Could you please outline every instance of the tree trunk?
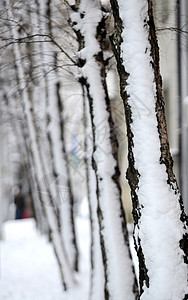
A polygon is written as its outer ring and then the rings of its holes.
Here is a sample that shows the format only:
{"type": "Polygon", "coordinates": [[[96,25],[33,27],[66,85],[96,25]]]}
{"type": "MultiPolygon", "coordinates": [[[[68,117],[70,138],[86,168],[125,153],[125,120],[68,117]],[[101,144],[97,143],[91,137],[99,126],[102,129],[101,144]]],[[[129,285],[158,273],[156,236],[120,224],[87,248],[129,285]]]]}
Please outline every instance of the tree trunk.
{"type": "Polygon", "coordinates": [[[159,53],[152,13],[152,2],[147,0],[121,1],[111,0],[115,23],[115,29],[112,39],[113,49],[116,57],[120,81],[121,95],[124,103],[127,127],[129,154],[128,152],[129,166],[127,172],[127,178],[130,184],[133,204],[133,213],[135,224],[135,231],[134,235],[136,248],[139,260],[140,274],[140,289],[141,299],[169,299],[178,300],[187,299],[188,295],[187,272],[187,222],[181,198],[173,171],[173,163],[169,148],[162,91],[162,82],[159,67],[159,53]]]}
{"type": "Polygon", "coordinates": [[[86,86],[89,103],[91,121],[93,145],[92,164],[96,179],[97,207],[97,212],[100,231],[100,241],[104,268],[105,284],[104,289],[105,299],[136,299],[135,286],[135,279],[133,271],[132,261],[130,255],[128,239],[128,234],[126,228],[125,214],[122,208],[120,187],[118,182],[119,178],[119,170],[117,162],[117,143],[114,135],[113,124],[109,104],[109,99],[106,87],[106,76],[104,66],[104,59],[101,47],[104,42],[105,36],[105,17],[103,17],[100,5],[98,1],[81,1],[79,12],[72,15],[72,21],[77,24],[73,27],[83,36],[84,44],[84,48],[78,52],[78,59],[80,64],[82,76],[79,81],[86,86]]]}
{"type": "Polygon", "coordinates": [[[92,128],[90,112],[89,105],[89,100],[87,94],[86,87],[83,86],[84,115],[85,125],[85,157],[86,169],[87,191],[88,201],[90,216],[91,243],[90,247],[91,247],[90,255],[91,263],[91,269],[90,288],[89,299],[91,300],[100,299],[104,299],[104,269],[102,257],[102,253],[100,243],[100,231],[98,219],[97,214],[97,206],[96,183],[96,176],[95,172],[92,167],[92,159],[93,139],[91,138],[92,134],[92,128]]]}
{"type": "MultiPolygon", "coordinates": [[[[30,85],[26,81],[27,77],[26,68],[27,64],[24,64],[26,58],[29,53],[22,53],[23,49],[18,43],[14,43],[14,48],[15,62],[17,65],[17,75],[19,80],[20,86],[20,91],[22,92],[21,103],[20,103],[26,115],[26,120],[29,132],[33,154],[33,158],[35,162],[35,170],[37,177],[37,182],[39,186],[40,191],[42,192],[39,196],[43,204],[46,216],[46,221],[49,227],[52,242],[57,259],[61,276],[62,282],[65,289],[66,289],[73,285],[74,281],[72,269],[67,258],[67,257],[62,240],[58,226],[56,210],[56,206],[54,202],[53,192],[50,186],[50,182],[41,179],[47,174],[48,166],[47,167],[48,161],[46,154],[42,150],[41,144],[41,140],[37,129],[36,122],[36,116],[34,102],[34,93],[30,85]]],[[[15,40],[18,40],[18,34],[17,30],[13,26],[12,31],[12,35],[15,40]]],[[[11,14],[11,10],[9,5],[7,5],[8,10],[8,19],[13,19],[13,16],[11,14]]],[[[47,180],[49,179],[45,177],[47,180]]]]}

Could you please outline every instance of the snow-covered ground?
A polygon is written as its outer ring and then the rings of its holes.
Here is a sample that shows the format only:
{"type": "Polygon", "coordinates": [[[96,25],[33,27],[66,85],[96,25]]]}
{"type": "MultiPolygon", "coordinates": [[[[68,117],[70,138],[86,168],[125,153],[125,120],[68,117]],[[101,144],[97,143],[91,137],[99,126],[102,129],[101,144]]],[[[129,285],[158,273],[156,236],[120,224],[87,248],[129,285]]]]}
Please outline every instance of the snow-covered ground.
{"type": "MultiPolygon", "coordinates": [[[[42,235],[37,231],[35,221],[32,219],[16,220],[11,220],[4,223],[3,230],[4,239],[1,241],[0,250],[0,300],[88,300],[89,296],[89,284],[90,280],[89,263],[90,228],[89,221],[89,213],[87,203],[87,199],[84,199],[81,204],[79,210],[79,214],[76,218],[76,224],[80,253],[80,272],[77,278],[77,282],[71,291],[65,293],[63,290],[56,261],[51,243],[49,243],[47,237],[42,235]]],[[[138,275],[138,264],[134,249],[132,235],[130,235],[131,252],[133,253],[133,259],[136,266],[136,270],[138,275]]],[[[129,231],[132,232],[132,227],[129,223],[129,231]]]]}
{"type": "Polygon", "coordinates": [[[53,252],[52,245],[48,242],[47,237],[42,236],[36,229],[35,221],[32,219],[9,221],[4,224],[3,233],[4,231],[4,239],[1,243],[0,260],[0,300],[73,300],[84,300],[88,299],[89,281],[89,241],[88,243],[89,229],[88,218],[84,217],[77,217],[77,227],[80,233],[79,236],[79,241],[81,256],[81,272],[80,279],[78,275],[77,283],[71,292],[67,293],[64,292],[62,287],[55,257],[53,252]]]}

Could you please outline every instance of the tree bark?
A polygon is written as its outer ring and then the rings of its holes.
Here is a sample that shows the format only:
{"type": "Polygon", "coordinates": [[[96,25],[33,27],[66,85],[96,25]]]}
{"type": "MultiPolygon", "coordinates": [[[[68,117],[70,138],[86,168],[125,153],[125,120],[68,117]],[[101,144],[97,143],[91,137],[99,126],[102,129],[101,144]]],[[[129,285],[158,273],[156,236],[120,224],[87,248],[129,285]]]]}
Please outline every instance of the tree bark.
{"type": "Polygon", "coordinates": [[[172,299],[187,299],[187,218],[184,212],[181,198],[173,171],[173,163],[169,147],[166,125],[164,106],[164,101],[162,91],[162,80],[160,75],[159,62],[159,52],[152,12],[152,1],[134,1],[130,3],[121,1],[111,0],[115,24],[115,29],[112,39],[113,50],[116,57],[120,83],[121,96],[124,104],[127,127],[128,145],[128,154],[129,166],[127,172],[127,177],[131,190],[133,206],[133,214],[135,225],[135,245],[139,259],[140,279],[140,291],[141,299],[166,299],[166,297],[172,299]],[[140,62],[145,71],[147,69],[149,80],[145,76],[144,78],[148,86],[144,86],[145,82],[140,86],[139,78],[134,71],[130,61],[137,66],[140,62]],[[169,288],[164,285],[164,281],[159,281],[159,285],[158,296],[155,296],[155,286],[161,265],[163,265],[165,277],[164,279],[173,282],[169,288]],[[179,286],[174,277],[173,271],[169,272],[169,269],[173,269],[173,265],[177,265],[179,269],[179,274],[184,273],[184,279],[179,286]],[[147,160],[143,159],[144,155],[138,155],[138,149],[141,153],[149,148],[158,151],[160,157],[154,159],[156,153],[150,154],[148,150],[144,153],[147,160]],[[135,29],[139,31],[140,35],[132,39],[132,34],[136,34],[134,31],[136,23],[140,25],[135,29]],[[149,178],[148,174],[155,163],[156,172],[149,178]],[[158,251],[162,242],[164,248],[168,249],[168,254],[164,251],[158,251]],[[149,134],[148,126],[152,126],[153,133],[149,134]],[[132,45],[134,51],[132,55],[129,50],[132,45]],[[139,110],[139,116],[135,111],[136,105],[139,110]],[[140,45],[134,46],[139,38],[140,45]],[[170,230],[174,234],[169,234],[168,226],[170,226],[170,230]],[[149,113],[145,113],[144,108],[148,109],[149,113]],[[170,251],[172,242],[174,250],[170,251]],[[138,91],[144,92],[138,96],[138,91]],[[177,250],[177,256],[172,252],[177,250]],[[134,14],[135,21],[131,20],[134,14]],[[154,142],[152,134],[156,137],[154,142]],[[143,168],[143,164],[147,171],[145,172],[143,168]],[[150,245],[150,250],[148,253],[148,245],[150,245]],[[145,124],[151,124],[144,128],[145,124]],[[140,61],[138,56],[143,57],[140,61]],[[149,220],[146,218],[149,213],[149,220]],[[167,226],[166,221],[167,219],[169,223],[167,226]],[[154,199],[158,200],[158,206],[156,201],[154,199]],[[149,196],[151,190],[152,194],[149,196]],[[162,264],[165,256],[166,258],[162,264]],[[160,194],[161,191],[165,192],[160,194]]]}
{"type": "Polygon", "coordinates": [[[92,135],[93,142],[92,165],[96,178],[97,209],[97,213],[100,231],[100,240],[104,269],[105,282],[104,289],[105,299],[124,299],[125,296],[128,299],[136,299],[135,278],[128,243],[128,234],[126,228],[125,214],[122,208],[121,195],[119,183],[119,170],[117,160],[117,141],[114,132],[114,126],[111,115],[109,98],[106,86],[106,78],[105,63],[103,55],[103,46],[105,42],[106,32],[105,27],[105,17],[103,18],[100,5],[98,1],[90,1],[89,5],[81,1],[79,12],[73,15],[72,20],[76,24],[74,28],[79,31],[83,38],[83,48],[79,51],[78,58],[82,75],[80,82],[86,87],[91,119],[92,135]],[[90,8],[95,16],[91,25],[87,27],[88,21],[91,17],[90,12],[90,8]],[[105,129],[105,136],[101,142],[100,139],[101,131],[105,129]],[[119,273],[123,274],[124,281],[119,277],[119,273]],[[90,43],[95,46],[95,51],[91,48],[90,43]],[[115,257],[117,263],[114,263],[112,257],[115,257]],[[115,232],[118,232],[118,240],[116,240],[117,236],[115,232]],[[114,275],[117,280],[115,285],[114,275]],[[93,70],[94,76],[92,74],[93,70]]]}

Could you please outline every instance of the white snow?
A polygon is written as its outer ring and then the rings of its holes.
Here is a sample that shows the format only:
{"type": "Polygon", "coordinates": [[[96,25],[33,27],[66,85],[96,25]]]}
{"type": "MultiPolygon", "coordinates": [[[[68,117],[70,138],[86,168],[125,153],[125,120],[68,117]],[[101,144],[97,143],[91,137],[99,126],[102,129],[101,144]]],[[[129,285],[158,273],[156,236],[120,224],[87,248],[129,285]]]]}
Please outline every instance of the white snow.
{"type": "Polygon", "coordinates": [[[5,300],[18,300],[22,299],[27,300],[76,300],[84,300],[88,299],[89,281],[89,242],[88,238],[89,234],[89,226],[87,218],[77,218],[77,224],[79,232],[79,243],[81,254],[81,272],[77,278],[77,282],[72,290],[68,292],[64,292],[61,282],[57,264],[51,244],[48,242],[47,237],[42,236],[36,229],[35,223],[33,219],[29,219],[12,221],[7,221],[4,225],[4,239],[1,243],[0,270],[0,299],[5,300]]]}
{"type": "Polygon", "coordinates": [[[122,231],[122,225],[120,217],[120,196],[119,191],[112,179],[116,162],[112,154],[112,149],[110,139],[110,130],[108,120],[109,115],[106,109],[105,96],[105,92],[103,87],[100,73],[101,71],[99,64],[96,61],[95,55],[97,55],[100,50],[100,46],[96,38],[96,29],[103,16],[101,10],[99,1],[91,1],[81,0],[80,13],[83,13],[83,19],[79,13],[71,15],[72,21],[78,22],[74,29],[80,30],[80,31],[84,37],[85,44],[85,48],[78,53],[79,58],[86,59],[86,63],[80,71],[87,80],[89,84],[89,90],[93,100],[94,123],[96,128],[96,138],[95,142],[97,146],[94,154],[94,158],[97,163],[97,172],[100,197],[99,201],[103,216],[103,228],[102,233],[107,254],[108,289],[110,295],[110,299],[119,300],[127,299],[128,300],[135,299],[135,296],[132,291],[133,283],[132,262],[129,256],[128,248],[124,241],[124,237],[122,231]]]}
{"type": "MultiPolygon", "coordinates": [[[[90,212],[90,217],[92,221],[91,236],[92,256],[93,264],[91,272],[92,279],[91,277],[90,300],[100,299],[100,300],[104,299],[104,271],[100,241],[100,232],[98,218],[97,214],[97,210],[98,202],[97,204],[96,185],[96,176],[94,171],[92,167],[92,156],[89,150],[93,149],[93,141],[90,137],[92,130],[91,120],[89,110],[89,104],[86,97],[85,105],[87,120],[87,129],[90,133],[88,135],[86,131],[86,142],[87,146],[86,149],[88,158],[88,197],[90,212]]],[[[82,206],[83,208],[83,203],[82,206]]]]}
{"type": "Polygon", "coordinates": [[[48,92],[50,100],[48,109],[51,120],[48,127],[48,131],[51,137],[52,144],[53,158],[53,166],[58,176],[54,185],[56,189],[55,199],[56,204],[60,212],[61,232],[62,238],[67,255],[72,269],[74,268],[75,249],[73,243],[72,244],[73,238],[72,225],[71,220],[70,195],[70,191],[68,185],[67,166],[63,149],[63,141],[61,140],[60,121],[60,116],[59,116],[56,91],[57,75],[56,73],[56,77],[52,71],[49,75],[50,87],[48,92]]]}
{"type": "Polygon", "coordinates": [[[119,0],[120,16],[124,23],[122,50],[123,63],[127,72],[130,74],[126,91],[130,95],[129,100],[132,110],[132,115],[133,121],[132,126],[134,146],[135,165],[138,171],[141,176],[139,180],[139,187],[137,191],[140,207],[143,205],[142,214],[135,234],[141,238],[141,243],[146,262],[150,283],[149,289],[145,285],[145,290],[141,298],[143,300],[156,300],[160,299],[167,300],[179,300],[184,298],[185,293],[188,293],[187,274],[188,271],[187,266],[183,261],[183,252],[179,246],[179,242],[185,232],[182,224],[180,220],[180,209],[178,199],[179,195],[175,195],[174,192],[167,183],[167,175],[165,170],[165,166],[159,163],[160,153],[160,142],[157,127],[157,123],[155,109],[155,98],[156,94],[153,71],[151,66],[150,47],[148,40],[148,33],[144,26],[143,20],[147,18],[147,6],[148,2],[145,0],[119,0]]]}

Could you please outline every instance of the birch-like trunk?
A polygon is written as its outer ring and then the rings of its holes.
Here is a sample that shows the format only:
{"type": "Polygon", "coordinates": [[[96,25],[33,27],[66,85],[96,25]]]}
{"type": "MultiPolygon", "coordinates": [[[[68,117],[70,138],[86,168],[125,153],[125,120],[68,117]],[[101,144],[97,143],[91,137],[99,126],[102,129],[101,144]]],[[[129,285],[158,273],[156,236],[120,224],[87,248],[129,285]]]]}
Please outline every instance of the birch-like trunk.
{"type": "MultiPolygon", "coordinates": [[[[17,109],[15,112],[16,115],[13,116],[9,113],[11,109],[11,105],[10,101],[6,98],[7,110],[7,114],[9,117],[9,121],[12,127],[12,130],[17,139],[17,143],[18,151],[21,155],[24,161],[24,165],[27,171],[27,179],[30,189],[31,196],[33,204],[34,214],[37,226],[41,233],[47,233],[48,227],[45,221],[45,214],[43,206],[41,201],[39,201],[38,196],[37,180],[34,169],[34,165],[33,154],[28,132],[28,128],[26,120],[25,112],[23,110],[23,115],[20,121],[18,121],[17,116],[17,109]]],[[[21,92],[19,92],[20,101],[23,101],[21,92]]],[[[19,78],[16,85],[19,90],[19,78]]],[[[20,103],[18,103],[18,108],[20,108],[20,103]]],[[[16,76],[16,70],[15,73],[16,76]]],[[[6,97],[6,95],[3,96],[6,97]]],[[[15,66],[16,68],[16,63],[15,66]]]]}
{"type": "MultiPolygon", "coordinates": [[[[57,220],[56,207],[53,196],[53,192],[50,187],[50,183],[46,181],[41,180],[47,173],[47,166],[48,160],[45,161],[45,154],[42,150],[40,142],[41,142],[36,126],[35,116],[36,116],[33,96],[34,94],[32,90],[26,84],[26,72],[25,68],[27,64],[24,65],[24,60],[26,57],[22,52],[21,46],[14,42],[14,50],[15,60],[17,63],[17,71],[20,84],[20,89],[23,94],[23,101],[21,105],[26,114],[27,120],[27,124],[32,145],[34,159],[35,161],[35,171],[37,176],[37,180],[41,192],[40,196],[43,203],[46,216],[46,220],[50,230],[50,233],[60,271],[63,284],[65,289],[72,286],[74,280],[73,277],[73,271],[68,261],[64,247],[60,233],[57,220]]],[[[15,27],[11,27],[13,39],[18,41],[18,33],[15,27]]],[[[8,13],[8,19],[13,19],[10,6],[7,3],[8,13]]]]}
{"type": "MultiPolygon", "coordinates": [[[[95,171],[92,166],[92,155],[94,147],[93,130],[91,116],[90,101],[90,97],[85,78],[81,78],[80,83],[82,87],[83,105],[83,112],[84,134],[84,149],[85,155],[84,160],[86,171],[85,170],[87,197],[88,201],[90,224],[90,281],[89,298],[90,300],[101,299],[101,300],[105,298],[104,289],[105,282],[104,277],[104,269],[102,256],[102,252],[100,242],[100,230],[97,213],[97,209],[98,205],[97,196],[96,192],[97,188],[96,176],[95,171]]],[[[84,47],[84,37],[79,30],[73,27],[73,29],[76,35],[78,43],[78,51],[81,51],[84,47]]],[[[79,2],[78,0],[74,8],[74,12],[79,13],[79,2]]],[[[79,59],[78,65],[82,64],[82,60],[79,59]]]]}
{"type": "Polygon", "coordinates": [[[79,11],[71,16],[73,22],[77,24],[73,28],[80,32],[84,40],[84,48],[78,52],[78,57],[81,67],[80,72],[83,74],[79,81],[86,86],[91,119],[93,145],[92,162],[92,166],[95,173],[96,182],[97,204],[97,213],[100,231],[100,243],[104,268],[104,275],[105,279],[104,288],[105,299],[136,299],[135,286],[135,280],[129,248],[128,237],[124,212],[122,208],[120,187],[118,182],[119,172],[116,153],[113,146],[117,144],[112,130],[113,124],[109,107],[109,99],[106,87],[105,78],[104,59],[101,45],[104,41],[105,21],[98,1],[80,1],[79,11]]]}
{"type": "Polygon", "coordinates": [[[173,171],[173,163],[169,148],[162,90],[162,83],[159,66],[159,52],[152,12],[152,0],[138,0],[130,1],[124,0],[111,0],[115,23],[115,29],[112,40],[117,63],[120,80],[121,94],[125,108],[129,149],[128,157],[129,161],[127,176],[131,189],[133,205],[133,213],[135,225],[135,231],[134,235],[136,248],[139,260],[140,276],[140,298],[146,300],[170,299],[177,300],[188,299],[188,283],[187,279],[188,271],[188,249],[187,218],[184,212],[181,198],[173,171]]]}
{"type": "Polygon", "coordinates": [[[97,186],[96,179],[96,175],[94,170],[92,167],[92,154],[94,146],[93,139],[93,133],[89,105],[89,101],[88,94],[86,89],[87,88],[83,86],[84,115],[85,123],[85,157],[86,169],[87,191],[88,201],[90,216],[91,243],[90,247],[91,247],[90,255],[91,263],[91,269],[90,288],[89,299],[91,300],[100,299],[104,299],[104,269],[102,256],[102,252],[100,242],[100,229],[97,214],[97,208],[98,204],[96,192],[97,186]]]}
{"type": "MultiPolygon", "coordinates": [[[[61,96],[60,86],[59,82],[62,75],[58,72],[57,68],[56,59],[58,55],[55,51],[56,49],[52,43],[41,45],[42,51],[42,59],[45,63],[43,69],[44,82],[45,92],[46,112],[47,134],[52,166],[52,177],[54,178],[56,193],[56,204],[59,216],[59,224],[66,252],[72,269],[78,271],[78,250],[75,226],[75,222],[73,212],[73,198],[69,167],[67,159],[64,134],[63,128],[64,122],[62,112],[62,105],[63,107],[61,96]],[[48,67],[50,65],[52,69],[49,72],[48,67]]],[[[42,26],[41,34],[48,34],[53,40],[56,33],[58,36],[58,30],[52,26],[53,20],[53,12],[56,8],[51,5],[51,1],[42,1],[39,6],[39,11],[45,12],[40,17],[42,26]]]]}

